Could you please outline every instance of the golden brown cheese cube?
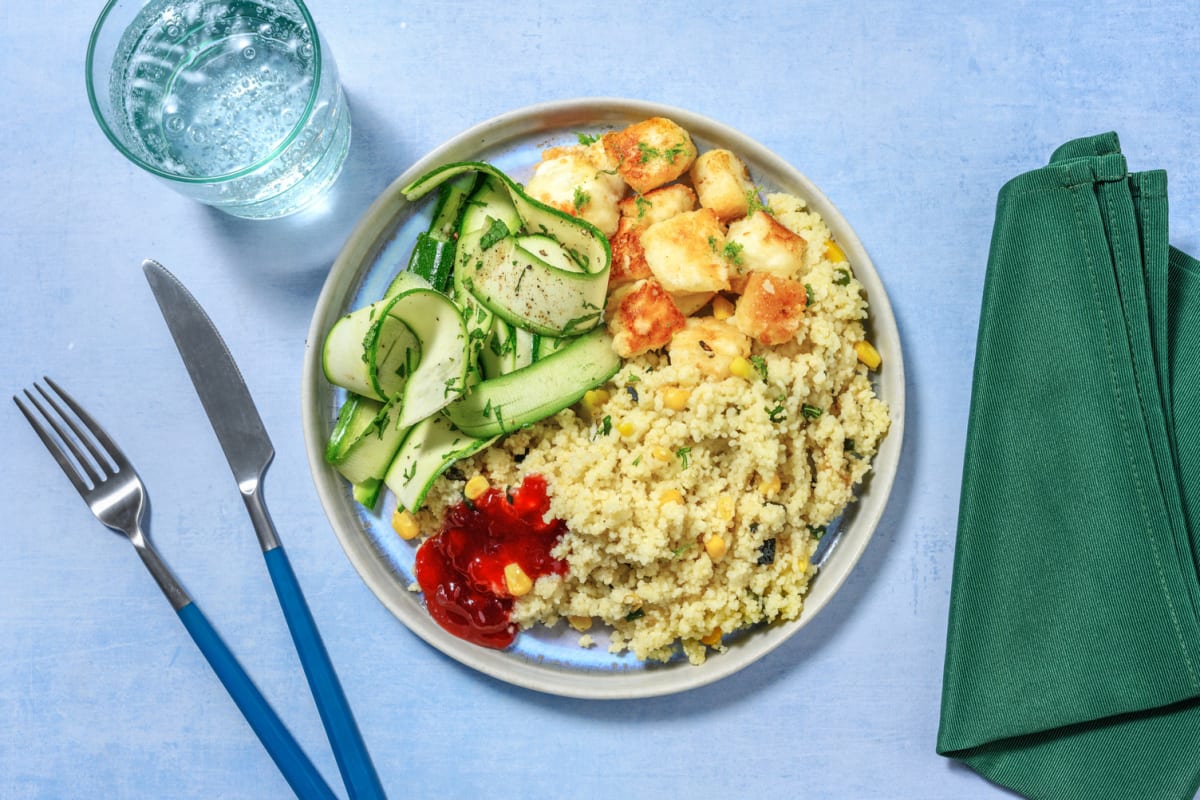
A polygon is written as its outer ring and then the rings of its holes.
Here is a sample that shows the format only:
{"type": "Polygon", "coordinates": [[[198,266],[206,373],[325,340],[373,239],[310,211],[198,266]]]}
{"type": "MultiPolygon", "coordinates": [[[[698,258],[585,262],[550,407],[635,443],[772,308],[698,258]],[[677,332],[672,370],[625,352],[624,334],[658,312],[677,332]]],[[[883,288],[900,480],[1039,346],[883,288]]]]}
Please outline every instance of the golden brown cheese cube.
{"type": "Polygon", "coordinates": [[[634,287],[635,283],[625,283],[615,287],[611,287],[607,296],[604,314],[604,319],[606,322],[612,319],[619,309],[620,304],[625,297],[634,287]]]}
{"type": "Polygon", "coordinates": [[[753,214],[734,221],[728,226],[727,239],[731,244],[730,253],[740,274],[760,272],[785,277],[796,277],[804,270],[807,243],[805,239],[793,232],[775,219],[772,215],[760,209],[753,214]]]}
{"type": "Polygon", "coordinates": [[[694,210],[697,202],[696,194],[691,188],[683,184],[670,184],[645,193],[627,197],[621,200],[618,205],[621,215],[631,219],[643,227],[662,221],[681,213],[694,210]]]}
{"type": "Polygon", "coordinates": [[[724,222],[743,217],[749,212],[749,198],[756,192],[747,167],[734,153],[723,149],[714,149],[701,154],[695,161],[690,169],[690,176],[701,205],[713,209],[724,222]]]}
{"type": "Polygon", "coordinates": [[[634,191],[643,194],[677,179],[689,169],[698,152],[687,131],[667,118],[654,117],[631,125],[622,130],[606,134],[601,140],[610,158],[616,161],[619,174],[634,191]]]}
{"type": "Polygon", "coordinates": [[[779,345],[793,338],[803,318],[807,297],[806,289],[798,280],[762,273],[750,273],[743,292],[736,305],[734,316],[730,318],[739,330],[766,345],[779,345]]]}
{"type": "Polygon", "coordinates": [[[604,166],[610,163],[603,148],[578,146],[552,148],[546,150],[525,188],[530,196],[567,213],[591,222],[607,236],[612,236],[616,231],[620,214],[617,204],[624,197],[627,187],[622,179],[604,166]]]}
{"type": "Polygon", "coordinates": [[[719,220],[710,208],[682,213],[650,226],[641,233],[641,241],[646,261],[654,275],[669,292],[715,292],[727,289],[729,276],[728,263],[724,256],[725,232],[719,220]]]}
{"type": "Polygon", "coordinates": [[[667,345],[676,332],[684,327],[686,320],[676,307],[669,293],[654,279],[645,279],[634,284],[627,290],[623,291],[608,322],[608,329],[613,338],[613,349],[620,357],[629,358],[667,345]]]}
{"type": "Polygon", "coordinates": [[[750,356],[751,351],[750,342],[746,335],[728,322],[709,317],[687,319],[685,326],[672,337],[668,349],[671,365],[693,365],[705,375],[720,379],[730,376],[730,366],[734,358],[750,356]]]}
{"type": "Polygon", "coordinates": [[[610,246],[612,255],[609,276],[609,288],[649,277],[652,273],[646,259],[640,236],[642,228],[636,221],[629,217],[622,216],[619,221],[616,233],[610,238],[610,246]]]}

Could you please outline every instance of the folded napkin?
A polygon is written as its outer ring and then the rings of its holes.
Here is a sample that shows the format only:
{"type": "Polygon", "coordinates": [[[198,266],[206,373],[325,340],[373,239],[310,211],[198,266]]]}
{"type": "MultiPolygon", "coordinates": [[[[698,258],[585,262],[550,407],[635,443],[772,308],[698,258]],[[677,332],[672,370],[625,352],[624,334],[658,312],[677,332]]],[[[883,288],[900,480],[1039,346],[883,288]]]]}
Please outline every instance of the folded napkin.
{"type": "Polygon", "coordinates": [[[1200,263],[1167,244],[1167,176],[1161,171],[1129,173],[1115,133],[1069,142],[1053,154],[1050,164],[1010,180],[1000,192],[985,283],[972,392],[951,597],[938,752],[963,762],[990,780],[1033,798],[1193,798],[1200,786],[1200,475],[1200,263]]]}

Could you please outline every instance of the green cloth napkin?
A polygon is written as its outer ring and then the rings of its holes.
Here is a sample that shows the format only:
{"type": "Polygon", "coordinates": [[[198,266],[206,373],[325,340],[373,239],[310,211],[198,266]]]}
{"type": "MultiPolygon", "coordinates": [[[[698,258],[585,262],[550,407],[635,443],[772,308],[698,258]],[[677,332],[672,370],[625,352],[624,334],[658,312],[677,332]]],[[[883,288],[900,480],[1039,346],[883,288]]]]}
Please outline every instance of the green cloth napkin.
{"type": "Polygon", "coordinates": [[[963,762],[990,780],[1030,797],[1141,800],[1194,797],[1200,784],[1200,587],[1196,538],[1200,535],[1200,263],[1167,244],[1167,176],[1161,171],[1129,173],[1115,133],[1069,142],[1054,153],[1048,165],[1014,178],[1000,191],[983,296],[968,429],[950,609],[938,752],[963,762]]]}

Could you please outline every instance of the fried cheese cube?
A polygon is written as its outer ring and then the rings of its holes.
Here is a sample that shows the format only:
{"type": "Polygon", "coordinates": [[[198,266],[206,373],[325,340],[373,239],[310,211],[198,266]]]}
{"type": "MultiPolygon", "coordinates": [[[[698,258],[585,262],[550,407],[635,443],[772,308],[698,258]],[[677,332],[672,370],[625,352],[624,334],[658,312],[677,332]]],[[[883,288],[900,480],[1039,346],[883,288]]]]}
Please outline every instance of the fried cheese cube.
{"type": "Polygon", "coordinates": [[[722,291],[728,288],[729,275],[728,262],[724,256],[725,232],[719,220],[710,208],[679,214],[650,226],[641,233],[641,241],[646,261],[654,275],[667,291],[689,293],[722,291]]]}
{"type": "Polygon", "coordinates": [[[786,227],[765,211],[759,209],[750,215],[729,223],[727,241],[732,243],[732,252],[736,252],[737,271],[742,274],[758,272],[785,277],[796,277],[804,270],[807,241],[786,227]]]}
{"type": "Polygon", "coordinates": [[[703,374],[719,379],[730,376],[730,366],[735,358],[748,358],[751,352],[750,340],[745,334],[728,322],[709,317],[687,319],[684,327],[671,338],[668,348],[668,354],[672,365],[693,365],[703,374]]]}
{"type": "Polygon", "coordinates": [[[744,290],[736,305],[735,315],[729,319],[740,331],[766,345],[777,345],[789,341],[795,334],[803,317],[807,299],[806,289],[798,280],[758,272],[749,274],[744,290]]]}
{"type": "Polygon", "coordinates": [[[724,222],[748,215],[749,199],[755,192],[748,169],[738,156],[726,149],[714,149],[701,154],[690,167],[690,176],[701,205],[713,209],[724,222]]]}
{"type": "Polygon", "coordinates": [[[654,279],[644,279],[623,290],[608,322],[608,329],[613,338],[613,350],[623,358],[629,358],[668,345],[675,333],[684,327],[686,320],[675,305],[669,293],[654,279]]]}
{"type": "Polygon", "coordinates": [[[644,227],[663,221],[678,214],[694,210],[697,202],[696,193],[689,187],[683,184],[670,184],[645,193],[629,196],[621,200],[618,205],[622,217],[627,217],[644,227]]]}
{"type": "Polygon", "coordinates": [[[625,297],[634,287],[635,283],[625,283],[615,287],[611,287],[607,296],[605,304],[604,319],[606,322],[612,319],[619,309],[621,303],[625,297]]]}
{"type": "Polygon", "coordinates": [[[652,273],[646,260],[641,240],[642,227],[631,217],[623,216],[619,219],[616,233],[610,238],[611,260],[609,278],[609,288],[650,277],[652,273]]]}
{"type": "Polygon", "coordinates": [[[616,232],[620,213],[616,204],[625,196],[627,188],[623,180],[613,172],[606,152],[603,147],[579,145],[547,149],[525,188],[530,196],[567,213],[592,223],[608,237],[616,232]]]}
{"type": "Polygon", "coordinates": [[[667,118],[654,117],[631,125],[622,130],[606,134],[601,139],[608,156],[616,162],[618,173],[634,191],[643,194],[677,179],[690,168],[698,152],[687,131],[667,118]]]}

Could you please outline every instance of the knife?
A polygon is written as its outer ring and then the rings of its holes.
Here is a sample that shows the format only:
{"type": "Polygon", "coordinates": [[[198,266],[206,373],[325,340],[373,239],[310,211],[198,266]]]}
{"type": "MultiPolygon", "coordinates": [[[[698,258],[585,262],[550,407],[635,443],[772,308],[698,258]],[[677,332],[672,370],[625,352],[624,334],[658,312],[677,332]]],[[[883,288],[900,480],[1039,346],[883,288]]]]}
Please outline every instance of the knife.
{"type": "Polygon", "coordinates": [[[142,268],[234,475],[263,552],[266,565],[350,799],[386,797],[324,645],[265,504],[261,486],[275,451],[239,370],[215,326],[193,296],[174,275],[154,260],[145,260],[142,268]]]}

